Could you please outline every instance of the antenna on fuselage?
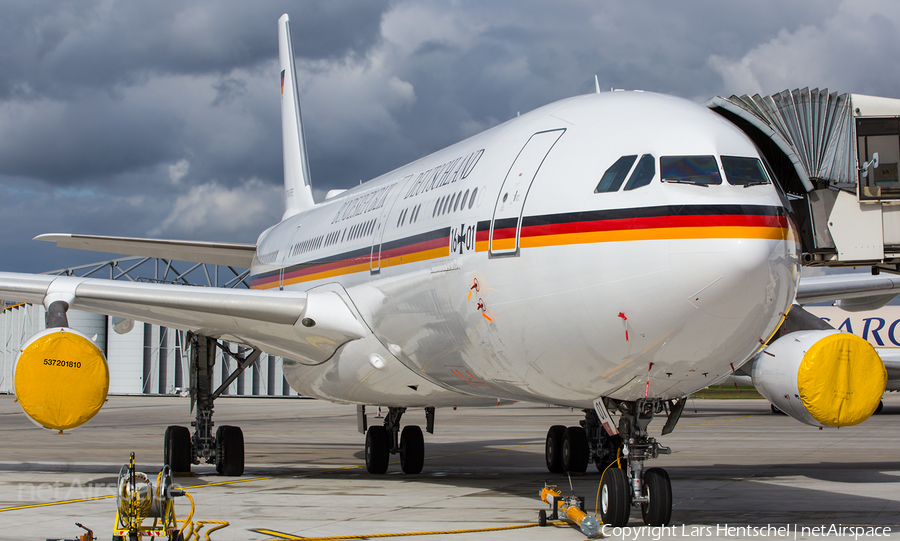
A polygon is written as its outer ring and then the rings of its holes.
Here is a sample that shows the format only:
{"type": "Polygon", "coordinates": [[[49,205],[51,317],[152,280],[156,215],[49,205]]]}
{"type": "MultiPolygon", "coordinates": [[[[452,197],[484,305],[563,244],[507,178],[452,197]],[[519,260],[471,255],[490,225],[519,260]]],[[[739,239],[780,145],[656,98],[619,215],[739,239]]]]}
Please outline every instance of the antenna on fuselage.
{"type": "Polygon", "coordinates": [[[600,94],[601,92],[598,75],[595,74],[595,90],[597,94],[600,94]]]}
{"type": "Polygon", "coordinates": [[[284,14],[279,19],[279,59],[281,70],[281,98],[285,199],[285,210],[282,220],[311,208],[315,205],[312,193],[307,151],[300,109],[289,19],[288,15],[284,14]]]}

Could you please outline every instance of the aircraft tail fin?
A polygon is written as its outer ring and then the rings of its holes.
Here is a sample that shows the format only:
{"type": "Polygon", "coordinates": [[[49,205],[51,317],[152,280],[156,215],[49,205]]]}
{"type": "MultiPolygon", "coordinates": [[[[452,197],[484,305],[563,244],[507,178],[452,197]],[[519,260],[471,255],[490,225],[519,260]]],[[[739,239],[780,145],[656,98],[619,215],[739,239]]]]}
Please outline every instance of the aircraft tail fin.
{"type": "Polygon", "coordinates": [[[313,198],[305,138],[301,116],[297,86],[297,81],[290,28],[289,16],[285,14],[279,18],[279,58],[281,70],[281,102],[285,196],[285,211],[283,219],[313,207],[315,203],[313,198]]]}

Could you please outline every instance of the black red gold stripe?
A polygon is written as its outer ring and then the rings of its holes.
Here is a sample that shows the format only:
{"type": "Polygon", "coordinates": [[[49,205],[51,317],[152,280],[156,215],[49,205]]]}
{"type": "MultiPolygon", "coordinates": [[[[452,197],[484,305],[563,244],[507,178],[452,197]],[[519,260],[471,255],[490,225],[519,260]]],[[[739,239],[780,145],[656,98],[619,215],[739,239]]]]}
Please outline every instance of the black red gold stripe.
{"type": "MultiPolygon", "coordinates": [[[[668,206],[592,211],[523,217],[519,245],[523,248],[589,243],[647,240],[719,238],[741,238],[796,239],[796,229],[783,207],[727,205],[695,205],[691,206],[668,206]]],[[[515,247],[517,219],[494,222],[493,250],[507,250],[515,247]]],[[[480,222],[476,236],[476,251],[487,251],[489,247],[489,222],[480,222]]]]}
{"type": "MultiPolygon", "coordinates": [[[[797,229],[783,207],[728,205],[682,205],[578,212],[523,217],[518,246],[523,249],[541,247],[591,243],[674,239],[751,238],[785,240],[798,240],[797,229]]],[[[252,288],[264,289],[368,271],[373,268],[386,268],[450,256],[450,226],[432,231],[383,243],[373,262],[372,247],[367,247],[288,267],[283,274],[278,271],[251,276],[252,288]]],[[[496,219],[494,230],[494,250],[515,249],[519,218],[496,219]]],[[[483,252],[489,249],[490,219],[477,223],[475,252],[483,252]]]]}
{"type": "MultiPolygon", "coordinates": [[[[255,289],[264,289],[316,280],[360,272],[366,272],[373,268],[373,255],[371,246],[365,248],[291,266],[285,269],[283,274],[279,271],[262,274],[251,277],[251,287],[255,289]]],[[[376,264],[374,268],[385,268],[403,264],[449,256],[449,243],[450,227],[441,229],[381,244],[380,267],[376,264]]],[[[376,246],[375,261],[379,261],[376,246]]]]}

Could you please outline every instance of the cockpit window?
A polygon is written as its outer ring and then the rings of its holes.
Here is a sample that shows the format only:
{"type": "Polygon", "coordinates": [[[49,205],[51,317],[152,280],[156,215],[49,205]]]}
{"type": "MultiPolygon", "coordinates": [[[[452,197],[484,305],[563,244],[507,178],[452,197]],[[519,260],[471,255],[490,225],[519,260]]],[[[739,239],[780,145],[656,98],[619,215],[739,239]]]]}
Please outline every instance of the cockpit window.
{"type": "Polygon", "coordinates": [[[722,156],[721,159],[726,178],[729,184],[735,185],[750,186],[768,184],[769,181],[762,164],[758,158],[742,157],[722,156]]]}
{"type": "Polygon", "coordinates": [[[595,190],[595,193],[612,192],[618,191],[637,157],[636,155],[621,156],[610,168],[606,170],[595,190]]]}
{"type": "Polygon", "coordinates": [[[660,158],[661,177],[664,182],[673,183],[682,183],[706,186],[711,185],[718,185],[722,183],[721,176],[714,156],[669,156],[660,158]]]}
{"type": "Polygon", "coordinates": [[[655,157],[650,154],[644,154],[641,158],[632,175],[625,186],[625,190],[632,190],[649,184],[652,180],[656,173],[655,164],[655,157]]]}

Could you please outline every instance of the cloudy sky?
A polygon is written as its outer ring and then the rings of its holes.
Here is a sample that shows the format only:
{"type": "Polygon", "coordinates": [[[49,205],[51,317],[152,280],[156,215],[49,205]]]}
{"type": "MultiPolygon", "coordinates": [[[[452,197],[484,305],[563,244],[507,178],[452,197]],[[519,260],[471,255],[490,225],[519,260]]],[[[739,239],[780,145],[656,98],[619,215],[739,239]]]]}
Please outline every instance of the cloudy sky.
{"type": "Polygon", "coordinates": [[[550,101],[593,91],[595,73],[603,88],[639,89],[669,93],[702,102],[715,95],[769,93],[806,86],[900,98],[900,7],[893,1],[808,0],[706,1],[475,1],[307,0],[288,2],[58,0],[2,1],[0,10],[0,270],[37,272],[105,259],[103,254],[65,250],[29,240],[38,233],[57,232],[249,242],[283,214],[277,20],[285,11],[291,16],[302,106],[314,185],[319,199],[328,189],[351,186],[550,101]]]}

